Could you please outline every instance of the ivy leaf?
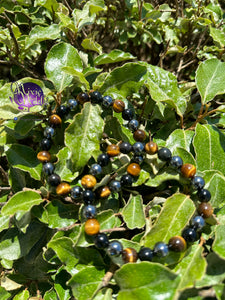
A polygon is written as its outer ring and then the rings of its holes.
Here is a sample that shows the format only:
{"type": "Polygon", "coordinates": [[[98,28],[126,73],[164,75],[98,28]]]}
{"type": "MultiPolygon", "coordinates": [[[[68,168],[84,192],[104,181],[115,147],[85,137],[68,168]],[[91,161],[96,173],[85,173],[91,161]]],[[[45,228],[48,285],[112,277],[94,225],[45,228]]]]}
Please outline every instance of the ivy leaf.
{"type": "Polygon", "coordinates": [[[100,55],[95,58],[94,63],[95,66],[105,64],[114,63],[122,61],[130,60],[131,59],[135,59],[135,57],[131,54],[127,52],[124,52],[120,50],[114,49],[116,50],[113,50],[109,53],[105,53],[100,55]]]}
{"type": "Polygon", "coordinates": [[[1,300],[8,300],[11,296],[11,294],[7,292],[4,288],[0,286],[0,296],[1,300]]]}
{"type": "Polygon", "coordinates": [[[23,300],[27,299],[25,300],[29,299],[29,297],[30,295],[28,290],[24,290],[22,291],[21,291],[14,296],[13,300],[23,300]]]}
{"type": "Polygon", "coordinates": [[[215,251],[220,258],[225,259],[225,243],[224,239],[225,229],[225,225],[220,225],[216,227],[215,235],[215,239],[213,244],[212,247],[213,251],[215,251]]]}
{"type": "Polygon", "coordinates": [[[77,85],[82,86],[87,90],[89,90],[90,89],[89,82],[88,82],[83,74],[83,73],[76,71],[74,68],[70,67],[62,67],[62,71],[65,72],[65,73],[73,76],[73,80],[77,85]]]}
{"type": "Polygon", "coordinates": [[[56,11],[59,5],[56,0],[35,0],[34,5],[34,7],[38,6],[42,6],[49,10],[50,12],[54,13],[54,11],[56,11]]]}
{"type": "Polygon", "coordinates": [[[196,84],[201,97],[202,104],[205,104],[213,99],[216,95],[220,95],[225,93],[224,80],[225,82],[225,63],[215,58],[211,59],[209,59],[201,63],[200,64],[196,72],[196,84]]]}
{"type": "Polygon", "coordinates": [[[92,39],[91,38],[87,38],[83,40],[81,44],[81,45],[84,49],[94,51],[100,54],[102,53],[102,46],[96,42],[92,39]]]}
{"type": "Polygon", "coordinates": [[[9,227],[10,217],[6,215],[7,216],[1,215],[0,216],[0,232],[3,230],[8,228],[9,227]]]}
{"type": "Polygon", "coordinates": [[[126,223],[128,228],[132,229],[136,228],[140,228],[144,226],[145,224],[145,217],[143,209],[143,201],[141,196],[139,195],[135,196],[131,196],[128,202],[124,208],[123,209],[122,213],[124,220],[126,223]]]}
{"type": "Polygon", "coordinates": [[[189,130],[175,129],[169,137],[166,142],[166,147],[168,147],[173,154],[175,150],[176,152],[177,147],[183,148],[187,150],[188,151],[190,151],[191,143],[193,138],[194,132],[189,130]]]}
{"type": "Polygon", "coordinates": [[[224,47],[225,45],[225,38],[224,33],[223,31],[218,29],[211,26],[210,27],[210,34],[214,41],[219,43],[220,45],[220,47],[224,47]]]}

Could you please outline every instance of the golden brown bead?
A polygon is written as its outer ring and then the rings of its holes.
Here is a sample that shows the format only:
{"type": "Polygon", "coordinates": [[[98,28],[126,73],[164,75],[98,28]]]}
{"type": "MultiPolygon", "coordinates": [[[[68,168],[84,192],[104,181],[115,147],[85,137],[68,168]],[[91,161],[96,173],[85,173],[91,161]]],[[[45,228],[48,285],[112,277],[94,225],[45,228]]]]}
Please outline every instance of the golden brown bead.
{"type": "Polygon", "coordinates": [[[111,193],[111,192],[108,186],[104,186],[106,187],[101,188],[100,193],[100,197],[103,198],[107,198],[111,193]]]}
{"type": "Polygon", "coordinates": [[[56,188],[56,193],[59,195],[68,195],[66,194],[70,193],[71,189],[71,187],[68,183],[64,182],[60,183],[56,188]]]}
{"type": "Polygon", "coordinates": [[[198,209],[198,213],[204,218],[209,218],[213,213],[213,209],[210,203],[206,202],[203,202],[199,204],[198,209]]]}
{"type": "Polygon", "coordinates": [[[77,99],[80,104],[84,104],[85,102],[89,101],[89,95],[86,93],[82,92],[77,95],[77,99]]]}
{"type": "Polygon", "coordinates": [[[146,138],[146,134],[144,130],[138,129],[133,133],[133,139],[134,137],[135,141],[143,142],[146,138]]]}
{"type": "Polygon", "coordinates": [[[122,112],[125,108],[125,103],[121,100],[115,100],[113,104],[113,110],[118,113],[122,112]]]}
{"type": "Polygon", "coordinates": [[[145,144],[145,149],[146,153],[150,154],[151,155],[156,154],[158,151],[158,146],[155,142],[151,141],[145,144]]]}
{"type": "Polygon", "coordinates": [[[195,177],[194,176],[196,173],[196,167],[194,165],[186,163],[187,164],[183,164],[181,168],[181,172],[184,177],[189,178],[195,177]]]}
{"type": "Polygon", "coordinates": [[[61,125],[62,121],[59,115],[55,114],[52,114],[49,118],[49,123],[52,125],[57,126],[61,125]]]}
{"type": "Polygon", "coordinates": [[[112,157],[116,156],[120,154],[120,149],[118,145],[112,144],[110,145],[108,145],[106,151],[109,156],[112,157]]]}
{"type": "Polygon", "coordinates": [[[95,177],[92,175],[86,175],[82,177],[81,182],[81,183],[84,188],[91,189],[95,187],[93,186],[95,186],[97,182],[95,177]]]}
{"type": "Polygon", "coordinates": [[[122,252],[122,258],[125,263],[129,263],[129,262],[133,263],[137,261],[138,257],[138,255],[135,249],[131,248],[125,248],[122,252]]]}
{"type": "Polygon", "coordinates": [[[37,155],[37,157],[39,161],[44,163],[45,162],[49,162],[51,159],[51,154],[47,151],[40,151],[37,155]]]}
{"type": "Polygon", "coordinates": [[[132,163],[128,165],[127,169],[127,173],[128,173],[133,176],[138,176],[140,174],[141,168],[139,164],[135,163],[132,163]]]}
{"type": "Polygon", "coordinates": [[[186,250],[187,246],[186,242],[184,238],[180,236],[173,236],[175,237],[171,237],[168,244],[169,248],[170,249],[176,252],[182,252],[186,250]]]}
{"type": "Polygon", "coordinates": [[[95,219],[88,219],[85,223],[85,233],[88,235],[94,235],[98,233],[100,229],[100,225],[98,221],[95,219]]]}

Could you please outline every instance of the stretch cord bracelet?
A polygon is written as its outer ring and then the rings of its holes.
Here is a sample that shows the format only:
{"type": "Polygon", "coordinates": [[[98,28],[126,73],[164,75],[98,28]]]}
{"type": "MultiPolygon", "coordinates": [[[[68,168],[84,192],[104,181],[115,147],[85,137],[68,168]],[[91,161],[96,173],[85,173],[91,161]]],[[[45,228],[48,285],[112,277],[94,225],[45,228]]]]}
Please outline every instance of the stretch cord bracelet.
{"type": "Polygon", "coordinates": [[[197,170],[193,164],[184,164],[180,156],[172,156],[171,151],[165,147],[159,149],[156,143],[150,141],[145,144],[143,142],[146,138],[146,133],[142,130],[138,129],[139,123],[134,117],[133,111],[125,108],[124,102],[120,100],[113,101],[110,96],[102,97],[99,92],[94,91],[89,94],[85,93],[79,94],[77,98],[81,104],[90,100],[95,103],[101,104],[105,107],[112,106],[115,112],[121,112],[123,119],[128,121],[128,126],[133,132],[134,138],[137,142],[133,145],[127,142],[122,142],[118,145],[112,144],[106,148],[106,152],[99,155],[97,159],[97,163],[91,165],[89,173],[81,178],[81,185],[84,187],[76,186],[72,188],[67,182],[61,182],[61,177],[54,172],[54,165],[50,162],[51,156],[48,151],[51,147],[51,140],[54,134],[55,127],[62,124],[62,119],[70,110],[74,110],[78,104],[77,100],[70,99],[67,106],[63,105],[59,106],[56,113],[49,116],[49,126],[45,127],[44,134],[45,138],[41,141],[40,146],[42,150],[38,153],[37,157],[43,164],[43,172],[48,176],[47,180],[50,185],[56,188],[56,194],[64,196],[70,194],[74,202],[84,200],[83,216],[87,219],[84,228],[86,234],[93,237],[96,248],[101,249],[105,249],[110,257],[122,255],[123,263],[132,262],[136,262],[138,258],[142,261],[151,261],[154,256],[160,257],[164,257],[168,255],[170,251],[181,252],[185,251],[188,243],[196,242],[198,236],[205,224],[205,219],[210,217],[213,213],[213,209],[210,204],[211,195],[209,191],[204,188],[205,183],[203,178],[195,175],[197,170]],[[129,155],[132,151],[134,155],[132,162],[127,165],[127,173],[122,175],[120,180],[112,179],[107,186],[103,186],[98,193],[99,198],[106,198],[112,193],[120,192],[124,188],[130,187],[135,179],[140,173],[141,169],[140,165],[143,160],[143,155],[146,153],[152,155],[157,153],[158,157],[161,161],[166,162],[179,172],[184,177],[190,179],[193,187],[197,191],[197,195],[200,202],[197,209],[198,214],[191,221],[189,227],[185,228],[181,236],[175,236],[170,238],[168,244],[158,241],[152,249],[144,247],[137,253],[135,249],[131,248],[123,248],[122,244],[117,240],[109,241],[108,236],[104,233],[100,231],[100,225],[96,218],[97,213],[97,209],[95,205],[96,195],[94,189],[97,183],[96,177],[102,173],[102,168],[108,165],[111,159],[117,156],[121,153],[129,155]]]}

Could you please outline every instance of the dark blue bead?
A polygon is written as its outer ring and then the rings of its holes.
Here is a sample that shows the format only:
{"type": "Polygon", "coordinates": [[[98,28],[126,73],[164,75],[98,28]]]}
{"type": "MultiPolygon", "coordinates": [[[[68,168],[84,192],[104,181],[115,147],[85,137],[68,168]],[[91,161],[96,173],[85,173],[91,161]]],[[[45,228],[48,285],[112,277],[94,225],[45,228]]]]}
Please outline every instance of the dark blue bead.
{"type": "Polygon", "coordinates": [[[201,202],[209,202],[211,198],[211,193],[206,189],[202,189],[200,190],[199,190],[197,194],[200,201],[201,202]]]}
{"type": "Polygon", "coordinates": [[[162,242],[159,242],[155,244],[154,249],[153,251],[156,256],[160,257],[164,257],[168,255],[169,254],[169,250],[168,245],[162,242]]]}
{"type": "Polygon", "coordinates": [[[75,110],[78,104],[77,100],[73,99],[69,99],[68,101],[68,105],[71,110],[75,110]]]}
{"type": "Polygon", "coordinates": [[[153,251],[149,248],[147,247],[142,248],[139,252],[138,255],[138,256],[141,261],[152,261],[153,255],[153,251]]]}
{"type": "Polygon", "coordinates": [[[128,128],[132,131],[136,131],[137,130],[139,126],[139,122],[135,119],[131,119],[133,120],[130,120],[128,124],[128,128]]]}
{"type": "Polygon", "coordinates": [[[173,156],[170,161],[171,166],[175,168],[180,169],[182,167],[183,163],[183,161],[180,156],[173,156]]]}
{"type": "Polygon", "coordinates": [[[66,116],[69,112],[70,111],[69,107],[68,107],[64,105],[60,105],[57,109],[56,111],[57,115],[58,115],[62,118],[66,116]]]}
{"type": "Polygon", "coordinates": [[[113,99],[109,96],[104,96],[103,98],[102,105],[106,108],[110,107],[110,105],[111,107],[113,103],[113,99]]]}
{"type": "Polygon", "coordinates": [[[55,131],[54,128],[50,127],[46,127],[44,131],[44,135],[46,138],[50,138],[54,136],[55,131]]]}
{"type": "Polygon", "coordinates": [[[194,217],[191,221],[191,225],[193,226],[193,229],[197,230],[201,230],[204,226],[205,225],[205,221],[202,216],[198,216],[194,217]]]}
{"type": "Polygon", "coordinates": [[[83,189],[79,186],[74,186],[71,190],[71,197],[72,199],[77,201],[82,199],[83,195],[83,189]]]}
{"type": "Polygon", "coordinates": [[[50,139],[46,138],[44,138],[40,143],[40,147],[42,150],[46,150],[46,151],[50,150],[51,146],[52,143],[50,139]]]}
{"type": "Polygon", "coordinates": [[[131,186],[133,182],[133,177],[129,174],[124,174],[123,176],[122,174],[120,181],[122,186],[131,186]]]}
{"type": "Polygon", "coordinates": [[[102,168],[100,164],[93,164],[92,166],[91,164],[90,170],[90,174],[94,176],[96,176],[102,173],[102,168]]]}
{"type": "Polygon", "coordinates": [[[84,190],[83,193],[83,200],[85,204],[93,204],[93,203],[95,200],[95,194],[90,190],[84,190]]]}
{"type": "Polygon", "coordinates": [[[95,218],[95,217],[97,214],[97,210],[95,206],[91,205],[86,205],[88,206],[85,206],[83,210],[83,214],[85,218],[95,218]]]}
{"type": "Polygon", "coordinates": [[[14,117],[13,121],[14,119],[14,122],[16,122],[18,121],[18,117],[14,117]]]}
{"type": "Polygon", "coordinates": [[[204,187],[205,183],[204,179],[202,177],[198,176],[194,176],[192,180],[193,187],[198,190],[200,190],[204,187]]]}
{"type": "Polygon", "coordinates": [[[134,115],[134,114],[133,110],[128,108],[129,109],[124,109],[122,113],[122,117],[124,120],[131,121],[133,119],[134,115]]]}
{"type": "Polygon", "coordinates": [[[120,152],[126,154],[130,153],[132,150],[132,145],[128,142],[121,142],[123,143],[119,144],[120,152]]]}
{"type": "Polygon", "coordinates": [[[192,228],[187,228],[183,231],[182,236],[187,242],[195,242],[197,239],[197,235],[196,231],[192,228]]]}
{"type": "Polygon", "coordinates": [[[141,164],[143,162],[144,158],[142,155],[134,155],[133,159],[131,160],[134,162],[138,164],[141,164]]]}
{"type": "Polygon", "coordinates": [[[109,188],[111,192],[117,192],[121,191],[121,185],[120,181],[116,180],[112,180],[109,184],[109,188]]]}
{"type": "Polygon", "coordinates": [[[109,246],[109,241],[107,235],[103,233],[100,233],[96,235],[94,239],[95,246],[100,249],[101,249],[105,248],[109,246]]]}
{"type": "Polygon", "coordinates": [[[108,165],[108,164],[110,161],[110,157],[107,155],[109,154],[103,153],[99,155],[97,159],[98,164],[103,167],[108,165]]]}
{"type": "Polygon", "coordinates": [[[90,93],[90,98],[92,102],[97,103],[101,103],[103,99],[101,93],[97,91],[94,91],[90,93]]]}
{"type": "Polygon", "coordinates": [[[43,171],[46,175],[50,175],[53,174],[54,170],[54,165],[52,163],[48,162],[42,165],[44,166],[42,167],[43,171]]]}
{"type": "Polygon", "coordinates": [[[50,185],[53,186],[58,186],[60,184],[61,180],[60,176],[54,173],[50,175],[47,180],[50,185]]]}
{"type": "Polygon", "coordinates": [[[144,144],[140,142],[135,142],[137,143],[133,144],[133,150],[134,154],[139,155],[140,153],[141,155],[144,150],[144,144]]]}
{"type": "Polygon", "coordinates": [[[122,244],[118,241],[114,241],[110,242],[108,247],[107,250],[108,254],[111,256],[118,256],[122,253],[123,249],[123,248],[122,244]]]}
{"type": "Polygon", "coordinates": [[[172,157],[172,156],[171,152],[168,148],[164,147],[158,150],[158,158],[163,161],[170,161],[172,157]]]}

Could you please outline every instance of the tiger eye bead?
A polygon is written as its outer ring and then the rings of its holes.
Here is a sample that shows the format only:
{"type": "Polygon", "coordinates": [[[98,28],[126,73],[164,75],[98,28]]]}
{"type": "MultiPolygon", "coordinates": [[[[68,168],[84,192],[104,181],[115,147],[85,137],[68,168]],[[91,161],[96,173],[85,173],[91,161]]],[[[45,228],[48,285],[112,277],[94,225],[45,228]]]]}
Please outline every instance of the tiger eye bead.
{"type": "Polygon", "coordinates": [[[129,262],[133,263],[137,261],[138,257],[138,255],[135,249],[131,248],[125,248],[122,252],[122,258],[125,263],[129,263],[129,262]]]}
{"type": "Polygon", "coordinates": [[[173,251],[177,252],[181,252],[185,251],[187,246],[186,242],[184,238],[180,236],[173,236],[175,237],[171,237],[168,244],[170,250],[171,249],[173,251]]]}
{"type": "Polygon", "coordinates": [[[85,227],[84,229],[86,234],[89,235],[94,235],[98,233],[100,229],[100,225],[98,221],[97,220],[92,218],[93,219],[88,219],[85,223],[85,227]]]}
{"type": "Polygon", "coordinates": [[[81,182],[81,183],[84,188],[91,189],[95,187],[93,186],[95,186],[97,182],[95,177],[92,175],[86,175],[82,177],[81,182]]]}
{"type": "Polygon", "coordinates": [[[213,213],[213,209],[210,203],[206,202],[203,202],[199,204],[198,209],[198,213],[204,218],[209,218],[213,213]]]}
{"type": "Polygon", "coordinates": [[[122,112],[125,108],[125,103],[121,100],[115,100],[113,104],[113,110],[118,113],[122,112]]]}
{"type": "Polygon", "coordinates": [[[57,126],[61,125],[62,121],[59,115],[55,114],[52,114],[49,118],[49,123],[52,125],[57,126]]]}
{"type": "Polygon", "coordinates": [[[111,157],[112,157],[116,156],[120,154],[120,149],[118,145],[112,144],[110,145],[108,145],[106,150],[108,155],[111,157]]]}
{"type": "Polygon", "coordinates": [[[43,163],[45,162],[49,162],[51,159],[51,154],[47,151],[40,151],[37,155],[38,160],[43,163]]]}
{"type": "Polygon", "coordinates": [[[145,149],[146,153],[147,153],[151,155],[152,155],[158,152],[158,145],[154,142],[151,141],[145,144],[145,149]]]}
{"type": "Polygon", "coordinates": [[[146,138],[146,134],[144,130],[138,129],[133,133],[133,137],[136,141],[143,142],[146,138]]]}
{"type": "Polygon", "coordinates": [[[78,94],[77,99],[80,104],[84,104],[85,102],[89,101],[89,95],[86,93],[82,92],[78,94]]]}
{"type": "Polygon", "coordinates": [[[132,163],[128,165],[127,169],[127,173],[128,173],[133,176],[138,176],[140,174],[141,168],[139,164],[135,163],[132,163]]]}
{"type": "Polygon", "coordinates": [[[68,183],[64,182],[60,183],[56,188],[56,193],[59,195],[68,195],[66,194],[70,193],[71,189],[71,187],[68,183]]]}
{"type": "Polygon", "coordinates": [[[183,164],[181,168],[181,172],[184,177],[189,178],[195,177],[194,176],[196,173],[196,167],[194,165],[186,163],[187,164],[183,164]]]}
{"type": "Polygon", "coordinates": [[[106,187],[101,188],[100,193],[100,197],[103,198],[107,198],[111,193],[111,192],[108,186],[104,186],[106,187]]]}

